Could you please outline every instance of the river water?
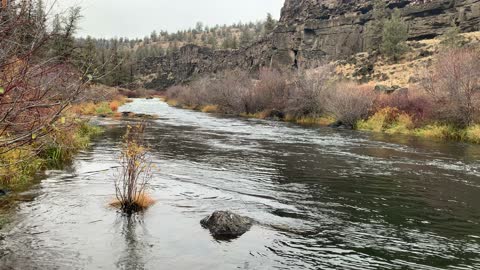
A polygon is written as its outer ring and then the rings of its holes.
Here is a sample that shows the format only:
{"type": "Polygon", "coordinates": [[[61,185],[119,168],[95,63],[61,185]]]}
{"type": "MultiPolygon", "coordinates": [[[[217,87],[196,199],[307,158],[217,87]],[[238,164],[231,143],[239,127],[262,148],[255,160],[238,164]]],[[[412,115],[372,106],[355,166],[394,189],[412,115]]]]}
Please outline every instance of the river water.
{"type": "Polygon", "coordinates": [[[107,132],[95,141],[92,148],[80,154],[71,166],[62,171],[49,171],[44,179],[31,189],[17,196],[12,221],[0,233],[0,269],[277,269],[480,269],[480,146],[455,143],[441,143],[410,137],[392,136],[316,127],[302,127],[293,124],[260,120],[223,117],[169,107],[161,101],[140,99],[124,106],[120,110],[157,115],[158,119],[149,122],[146,135],[155,169],[149,192],[157,203],[143,214],[127,218],[108,206],[114,197],[113,181],[117,168],[121,137],[129,120],[101,120],[107,132]],[[217,241],[199,224],[199,220],[215,210],[231,210],[253,218],[259,223],[240,238],[230,241],[217,241]]]}

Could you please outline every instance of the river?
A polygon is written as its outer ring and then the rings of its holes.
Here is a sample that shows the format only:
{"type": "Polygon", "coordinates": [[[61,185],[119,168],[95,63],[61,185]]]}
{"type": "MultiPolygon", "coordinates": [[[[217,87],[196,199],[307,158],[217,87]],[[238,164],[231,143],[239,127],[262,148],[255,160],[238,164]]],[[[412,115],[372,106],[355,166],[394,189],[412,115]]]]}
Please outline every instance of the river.
{"type": "Polygon", "coordinates": [[[158,100],[137,99],[120,110],[156,115],[158,119],[150,120],[145,134],[155,168],[149,191],[157,203],[143,214],[127,218],[108,206],[114,198],[113,180],[117,169],[121,139],[126,125],[139,120],[99,120],[106,128],[106,133],[96,140],[90,149],[79,154],[71,166],[62,171],[48,171],[45,178],[31,189],[18,195],[10,222],[0,233],[0,269],[296,269],[480,269],[480,146],[457,143],[436,142],[412,137],[393,136],[319,127],[304,127],[288,123],[218,116],[174,108],[158,100]],[[259,223],[240,238],[230,241],[217,241],[199,224],[200,220],[215,210],[230,210],[253,218],[259,223]]]}

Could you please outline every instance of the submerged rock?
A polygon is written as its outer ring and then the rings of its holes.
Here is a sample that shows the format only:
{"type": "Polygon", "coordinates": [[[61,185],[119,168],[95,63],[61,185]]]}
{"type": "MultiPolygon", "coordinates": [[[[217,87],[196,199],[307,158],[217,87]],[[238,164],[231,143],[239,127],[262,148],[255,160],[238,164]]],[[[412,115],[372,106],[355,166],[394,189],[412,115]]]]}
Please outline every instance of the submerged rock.
{"type": "Polygon", "coordinates": [[[347,129],[353,129],[353,126],[349,124],[344,123],[341,121],[337,121],[333,123],[328,126],[332,128],[337,128],[342,129],[340,128],[347,129]]]}
{"type": "Polygon", "coordinates": [[[207,217],[201,220],[201,224],[204,228],[209,229],[211,233],[215,238],[220,239],[230,239],[238,237],[244,234],[250,229],[253,224],[253,220],[251,218],[243,216],[233,213],[229,211],[215,211],[214,213],[207,217]]]}

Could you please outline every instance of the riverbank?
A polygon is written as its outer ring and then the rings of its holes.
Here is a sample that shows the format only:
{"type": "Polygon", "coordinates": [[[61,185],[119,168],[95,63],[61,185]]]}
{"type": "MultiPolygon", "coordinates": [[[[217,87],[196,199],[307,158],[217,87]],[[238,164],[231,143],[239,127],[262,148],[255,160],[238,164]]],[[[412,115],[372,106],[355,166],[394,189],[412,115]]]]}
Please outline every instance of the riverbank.
{"type": "MultiPolygon", "coordinates": [[[[357,121],[355,125],[348,127],[355,130],[382,133],[393,135],[405,135],[431,139],[442,141],[455,141],[476,144],[480,144],[480,125],[474,125],[464,128],[460,128],[453,125],[438,123],[430,123],[419,126],[415,124],[415,120],[407,114],[400,112],[394,108],[386,108],[363,120],[357,121]]],[[[333,116],[306,116],[298,117],[277,111],[268,110],[253,114],[241,113],[236,115],[242,117],[295,123],[300,125],[309,126],[314,125],[328,127],[336,127],[340,126],[345,129],[345,126],[333,116]]],[[[169,106],[207,113],[223,114],[217,105],[195,106],[186,106],[177,101],[164,97],[162,98],[169,106]]]]}
{"type": "Polygon", "coordinates": [[[273,69],[261,69],[258,74],[251,74],[238,69],[200,78],[188,84],[174,86],[165,91],[166,100],[170,105],[202,111],[267,119],[274,119],[311,125],[315,124],[395,134],[405,134],[428,138],[476,143],[480,143],[480,82],[478,75],[480,71],[480,55],[475,48],[447,49],[437,55],[431,65],[420,71],[416,82],[404,87],[379,85],[374,82],[364,83],[352,81],[337,76],[330,65],[303,72],[282,71],[273,69]]]}
{"type": "Polygon", "coordinates": [[[2,165],[0,168],[0,189],[13,191],[22,190],[29,185],[36,175],[48,169],[59,169],[72,160],[75,154],[89,146],[92,138],[101,134],[102,130],[101,128],[88,123],[88,120],[81,120],[75,117],[69,116],[64,116],[56,124],[51,133],[40,139],[33,139],[32,143],[15,148],[4,153],[0,154],[0,158],[2,165]]]}
{"type": "Polygon", "coordinates": [[[91,102],[85,102],[72,105],[64,111],[62,115],[56,123],[52,125],[52,130],[43,138],[33,138],[31,143],[12,149],[5,150],[0,156],[0,160],[2,164],[0,168],[0,190],[22,190],[29,185],[36,175],[48,169],[58,169],[69,163],[79,151],[89,147],[91,140],[103,132],[102,128],[89,123],[89,117],[95,116],[102,117],[117,117],[122,115],[118,112],[118,108],[131,100],[119,95],[109,101],[91,102]]]}

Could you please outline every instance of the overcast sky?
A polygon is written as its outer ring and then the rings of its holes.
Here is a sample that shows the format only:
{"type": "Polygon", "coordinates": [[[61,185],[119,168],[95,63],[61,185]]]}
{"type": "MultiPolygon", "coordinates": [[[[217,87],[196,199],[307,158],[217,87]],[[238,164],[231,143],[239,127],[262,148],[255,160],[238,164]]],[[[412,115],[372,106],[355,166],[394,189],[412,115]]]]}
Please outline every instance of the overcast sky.
{"type": "Polygon", "coordinates": [[[279,17],[284,0],[134,0],[57,0],[57,10],[63,10],[70,5],[78,5],[82,7],[82,13],[84,17],[81,23],[81,29],[77,35],[82,36],[90,35],[96,37],[142,37],[149,34],[154,30],[167,30],[171,32],[192,27],[199,21],[209,25],[221,24],[230,24],[241,21],[246,22],[264,19],[269,11],[275,18],[279,17]]]}

